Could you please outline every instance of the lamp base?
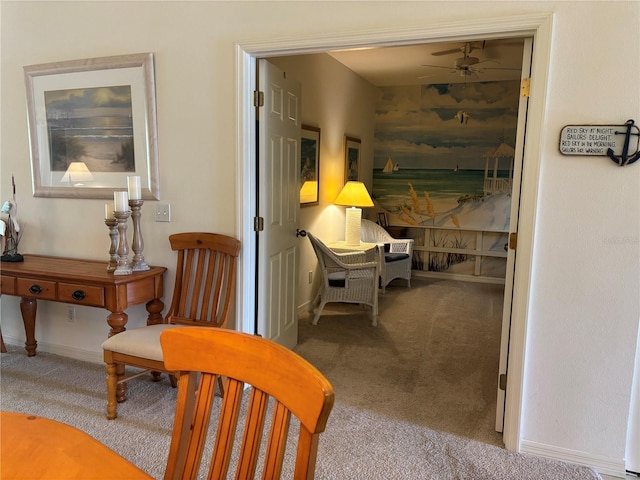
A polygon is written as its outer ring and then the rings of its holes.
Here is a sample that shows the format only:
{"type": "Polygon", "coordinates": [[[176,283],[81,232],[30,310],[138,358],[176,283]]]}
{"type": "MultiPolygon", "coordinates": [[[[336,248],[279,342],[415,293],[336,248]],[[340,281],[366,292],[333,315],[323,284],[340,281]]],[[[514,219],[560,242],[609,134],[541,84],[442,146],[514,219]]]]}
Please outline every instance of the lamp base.
{"type": "Polygon", "coordinates": [[[348,246],[360,246],[361,226],[361,217],[362,209],[355,207],[351,207],[346,209],[345,238],[345,244],[348,246]]]}

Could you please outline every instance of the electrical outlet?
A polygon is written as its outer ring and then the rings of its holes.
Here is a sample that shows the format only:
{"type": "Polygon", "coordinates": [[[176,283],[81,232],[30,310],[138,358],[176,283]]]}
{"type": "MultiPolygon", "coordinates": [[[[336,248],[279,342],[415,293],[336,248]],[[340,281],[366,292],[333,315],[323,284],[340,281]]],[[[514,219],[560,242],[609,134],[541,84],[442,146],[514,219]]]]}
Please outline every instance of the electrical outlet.
{"type": "Polygon", "coordinates": [[[155,218],[156,222],[171,222],[171,213],[170,204],[155,204],[155,218]]]}
{"type": "Polygon", "coordinates": [[[68,322],[71,323],[75,323],[76,319],[76,308],[72,306],[69,306],[68,309],[68,322]]]}

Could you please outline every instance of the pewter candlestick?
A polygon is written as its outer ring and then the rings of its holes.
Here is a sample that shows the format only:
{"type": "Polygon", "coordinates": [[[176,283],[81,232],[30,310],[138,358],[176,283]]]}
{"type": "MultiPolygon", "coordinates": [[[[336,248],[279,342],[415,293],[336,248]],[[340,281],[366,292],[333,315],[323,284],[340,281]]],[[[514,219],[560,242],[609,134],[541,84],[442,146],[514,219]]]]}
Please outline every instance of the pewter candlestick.
{"type": "Polygon", "coordinates": [[[132,249],[134,253],[132,265],[131,266],[133,271],[143,271],[150,270],[150,268],[146,263],[144,259],[143,252],[144,244],[140,226],[141,208],[144,203],[142,199],[138,199],[132,200],[131,198],[128,202],[131,209],[131,215],[133,223],[133,229],[132,249]]]}
{"type": "Polygon", "coordinates": [[[110,245],[109,253],[110,257],[109,263],[107,267],[107,272],[114,272],[117,267],[119,258],[117,252],[118,243],[118,239],[117,220],[114,218],[106,218],[105,223],[109,229],[110,245]]]}
{"type": "Polygon", "coordinates": [[[117,251],[119,259],[118,260],[118,265],[113,275],[128,275],[132,274],[132,269],[129,263],[128,255],[129,251],[126,232],[127,230],[127,221],[132,212],[128,210],[129,211],[115,211],[114,215],[117,221],[117,224],[119,236],[118,250],[117,251]]]}

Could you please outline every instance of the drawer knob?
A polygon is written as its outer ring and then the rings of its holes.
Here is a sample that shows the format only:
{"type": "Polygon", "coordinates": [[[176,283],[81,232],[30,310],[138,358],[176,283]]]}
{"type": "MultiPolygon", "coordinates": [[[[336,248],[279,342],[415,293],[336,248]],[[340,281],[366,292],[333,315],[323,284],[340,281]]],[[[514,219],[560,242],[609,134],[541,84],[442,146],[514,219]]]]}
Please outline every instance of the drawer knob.
{"type": "Polygon", "coordinates": [[[30,294],[31,293],[35,295],[40,294],[42,291],[42,289],[39,285],[35,284],[34,284],[29,287],[30,294]]]}
{"type": "Polygon", "coordinates": [[[81,290],[75,290],[72,294],[72,298],[78,301],[83,300],[85,297],[85,292],[81,290]]]}

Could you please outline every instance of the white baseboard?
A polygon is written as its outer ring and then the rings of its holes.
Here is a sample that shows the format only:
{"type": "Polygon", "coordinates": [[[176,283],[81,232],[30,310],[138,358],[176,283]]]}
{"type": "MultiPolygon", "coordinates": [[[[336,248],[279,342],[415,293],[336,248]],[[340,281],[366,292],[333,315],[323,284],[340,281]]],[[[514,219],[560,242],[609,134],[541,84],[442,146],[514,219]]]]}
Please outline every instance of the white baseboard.
{"type": "Polygon", "coordinates": [[[624,459],[612,458],[564,448],[526,440],[520,441],[520,452],[550,459],[586,466],[594,469],[600,474],[609,475],[622,478],[625,478],[625,463],[624,459]]]}
{"type": "MultiPolygon", "coordinates": [[[[103,364],[104,362],[102,351],[98,352],[81,349],[62,345],[52,344],[38,340],[36,353],[39,352],[45,352],[92,363],[103,364]]],[[[10,345],[24,348],[24,339],[13,337],[5,337],[3,339],[7,345],[10,345]]]]}

